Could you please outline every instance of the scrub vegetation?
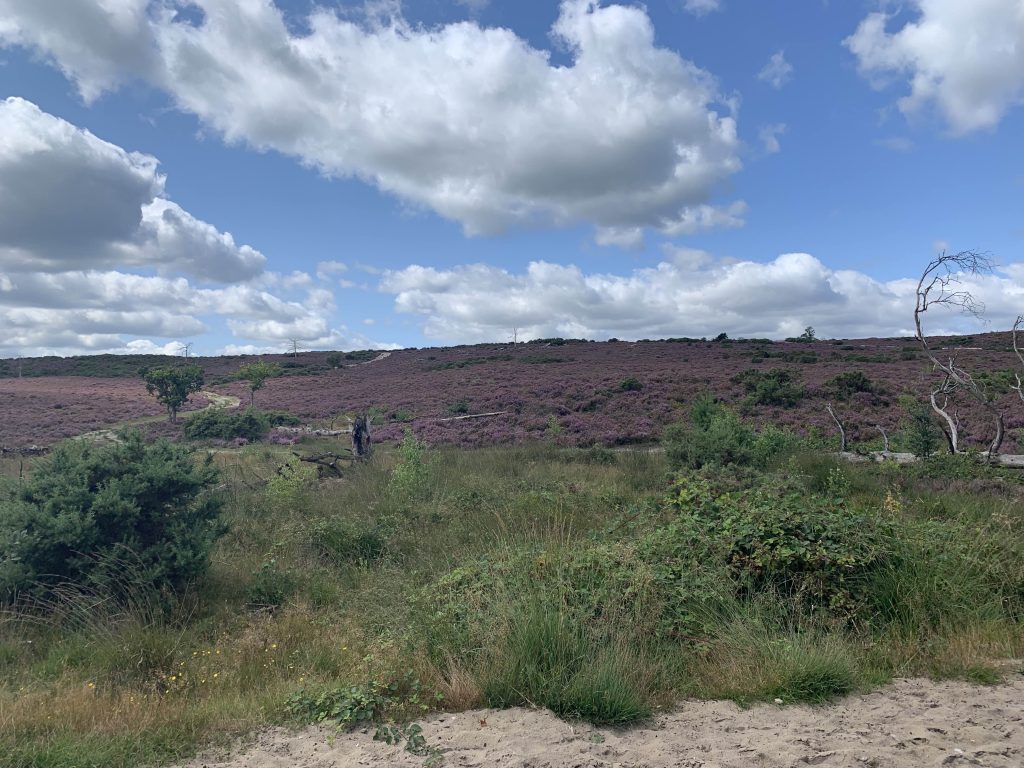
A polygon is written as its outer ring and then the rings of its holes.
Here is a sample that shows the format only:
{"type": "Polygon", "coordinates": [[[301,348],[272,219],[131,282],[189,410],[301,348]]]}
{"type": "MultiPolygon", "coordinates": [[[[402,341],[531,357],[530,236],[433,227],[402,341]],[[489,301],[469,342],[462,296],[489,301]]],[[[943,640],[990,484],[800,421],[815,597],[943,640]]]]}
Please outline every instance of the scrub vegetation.
{"type": "MultiPolygon", "coordinates": [[[[0,509],[0,754],[11,767],[120,766],[167,763],[268,724],[363,723],[436,765],[440,757],[414,723],[427,711],[527,704],[547,707],[563,717],[605,724],[636,723],[685,696],[818,703],[904,675],[952,677],[992,684],[1005,672],[998,662],[1024,655],[1024,489],[1018,476],[963,456],[936,454],[914,465],[841,463],[789,429],[758,427],[708,395],[690,404],[680,424],[667,432],[664,452],[563,447],[555,435],[533,444],[467,449],[430,445],[412,435],[345,470],[343,479],[321,479],[287,447],[262,444],[207,452],[128,436],[110,448],[70,446],[33,462],[4,459],[0,509]],[[110,556],[72,560],[76,570],[52,573],[58,545],[65,553],[103,551],[110,556]],[[160,519],[175,536],[161,538],[150,551],[139,537],[160,519]],[[182,478],[174,490],[162,486],[169,476],[182,478]]],[[[323,438],[301,449],[340,452],[340,445],[323,438]]],[[[862,392],[862,381],[831,384],[862,392]]]]}

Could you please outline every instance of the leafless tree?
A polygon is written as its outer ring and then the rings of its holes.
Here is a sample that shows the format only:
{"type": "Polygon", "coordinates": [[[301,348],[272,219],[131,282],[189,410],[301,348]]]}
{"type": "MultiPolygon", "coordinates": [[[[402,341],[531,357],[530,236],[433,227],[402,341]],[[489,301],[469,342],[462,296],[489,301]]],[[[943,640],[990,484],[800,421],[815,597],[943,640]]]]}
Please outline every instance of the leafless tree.
{"type": "Polygon", "coordinates": [[[186,359],[189,358],[193,342],[187,342],[179,345],[179,351],[181,351],[183,355],[186,359]]]}
{"type": "Polygon", "coordinates": [[[883,449],[884,453],[889,453],[890,446],[889,439],[885,430],[881,425],[875,425],[876,429],[880,431],[883,437],[884,443],[884,447],[883,449]]]}
{"type": "Polygon", "coordinates": [[[518,342],[519,327],[513,327],[512,332],[512,342],[515,346],[518,342]]]}
{"type": "Polygon", "coordinates": [[[933,307],[957,308],[978,318],[984,313],[984,304],[975,299],[969,291],[959,289],[962,274],[989,274],[994,267],[989,255],[973,251],[962,251],[954,254],[943,252],[931,261],[924,270],[917,286],[914,316],[916,337],[936,371],[942,376],[942,381],[929,393],[933,410],[940,416],[945,424],[944,430],[952,454],[959,451],[959,420],[956,412],[950,413],[950,398],[962,391],[984,407],[992,416],[996,424],[996,432],[989,446],[989,456],[997,455],[1003,439],[1004,427],[1002,414],[967,370],[958,364],[954,355],[942,361],[929,345],[922,327],[922,315],[933,307]]]}
{"type": "Polygon", "coordinates": [[[297,338],[292,338],[288,340],[288,347],[289,353],[292,357],[296,357],[302,346],[301,340],[297,338]]]}
{"type": "MultiPolygon", "coordinates": [[[[1024,368],[1024,355],[1018,341],[1018,333],[1024,323],[1024,315],[1018,315],[1014,323],[1012,331],[1012,339],[1014,351],[1024,368]]],[[[1011,389],[1015,390],[1018,394],[1022,401],[1024,401],[1024,388],[1020,374],[1015,374],[1017,385],[1011,385],[1011,389]]]]}
{"type": "Polygon", "coordinates": [[[840,453],[846,453],[846,432],[841,421],[833,410],[831,403],[826,404],[826,409],[837,425],[840,435],[840,453]]]}

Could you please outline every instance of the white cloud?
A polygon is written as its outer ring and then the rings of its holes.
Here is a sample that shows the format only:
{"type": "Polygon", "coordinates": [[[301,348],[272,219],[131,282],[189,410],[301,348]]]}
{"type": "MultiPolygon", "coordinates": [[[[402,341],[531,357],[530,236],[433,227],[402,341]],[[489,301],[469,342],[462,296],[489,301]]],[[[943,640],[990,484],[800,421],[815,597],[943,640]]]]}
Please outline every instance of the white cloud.
{"type": "Polygon", "coordinates": [[[712,12],[720,10],[721,4],[721,0],[684,0],[683,6],[684,10],[699,17],[712,12]]]}
{"type": "Polygon", "coordinates": [[[41,110],[35,105],[18,97],[0,101],[0,265],[9,270],[61,271],[66,269],[125,265],[151,267],[165,274],[182,273],[207,281],[228,282],[250,278],[262,272],[266,257],[248,246],[237,246],[230,234],[222,233],[162,196],[165,178],[157,172],[158,160],[148,155],[126,151],[41,110]]]}
{"type": "Polygon", "coordinates": [[[759,80],[766,82],[776,89],[780,89],[788,83],[792,76],[794,69],[792,65],[785,59],[784,51],[780,50],[772,55],[767,63],[759,72],[757,76],[759,80]]]}
{"type": "MultiPolygon", "coordinates": [[[[635,338],[677,336],[712,336],[724,330],[733,336],[788,337],[812,324],[822,336],[856,337],[911,334],[915,280],[877,281],[859,272],[829,269],[809,254],[784,254],[767,263],[715,261],[705,252],[670,248],[665,252],[672,260],[625,275],[587,274],[576,267],[533,261],[522,274],[479,264],[440,270],[416,265],[384,274],[380,289],[394,295],[396,310],[421,316],[425,335],[448,342],[477,342],[503,338],[512,326],[520,329],[520,338],[567,336],[635,338]]],[[[1007,275],[970,279],[964,286],[986,301],[995,327],[1008,327],[1024,302],[1024,284],[1007,268],[1007,275]]],[[[966,320],[952,316],[940,318],[947,328],[963,327],[966,320]]]]}
{"type": "Polygon", "coordinates": [[[996,126],[1008,110],[1024,103],[1024,3],[1018,0],[909,0],[918,13],[916,19],[891,32],[888,28],[892,17],[883,11],[868,14],[844,44],[857,58],[860,70],[878,88],[884,87],[893,80],[907,78],[911,92],[899,100],[899,107],[906,115],[913,115],[928,107],[936,108],[956,135],[996,126]]]}
{"type": "Polygon", "coordinates": [[[395,5],[361,23],[320,6],[308,19],[309,34],[293,34],[271,0],[194,0],[203,14],[200,22],[179,20],[155,1],[147,10],[141,0],[79,0],[92,10],[67,15],[40,13],[37,0],[0,0],[0,38],[39,48],[54,58],[87,97],[117,85],[134,61],[139,75],[170,93],[180,109],[193,113],[227,140],[289,154],[331,176],[357,176],[404,200],[461,223],[468,235],[496,233],[511,227],[562,226],[587,220],[606,233],[650,228],[668,234],[689,229],[693,221],[705,226],[734,225],[734,214],[707,215],[718,192],[740,165],[736,123],[711,76],[677,54],[655,46],[652,23],[642,7],[602,5],[592,0],[564,0],[551,34],[573,57],[570,66],[552,66],[547,51],[535,48],[508,29],[484,28],[472,20],[431,28],[413,26],[395,14],[395,5]],[[105,14],[123,21],[111,27],[80,23],[78,17],[105,18],[105,14]]]}
{"type": "MultiPolygon", "coordinates": [[[[0,355],[162,350],[168,346],[140,336],[177,339],[204,335],[218,317],[244,339],[267,340],[296,337],[313,344],[347,338],[329,323],[335,309],[333,296],[304,271],[281,274],[265,271],[263,255],[195,217],[163,196],[164,184],[155,157],[123,150],[20,99],[0,100],[0,328],[0,355]]],[[[340,262],[327,262],[319,266],[332,274],[343,270],[340,262]]]]}
{"type": "Polygon", "coordinates": [[[781,123],[762,126],[759,131],[759,138],[762,144],[764,151],[768,154],[780,153],[781,147],[778,136],[786,132],[787,126],[781,123]]]}

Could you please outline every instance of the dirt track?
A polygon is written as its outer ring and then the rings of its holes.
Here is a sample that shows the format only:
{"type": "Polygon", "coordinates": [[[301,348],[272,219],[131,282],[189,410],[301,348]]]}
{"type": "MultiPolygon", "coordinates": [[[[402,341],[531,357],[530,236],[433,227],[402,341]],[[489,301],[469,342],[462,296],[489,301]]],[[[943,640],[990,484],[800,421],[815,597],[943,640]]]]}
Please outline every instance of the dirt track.
{"type": "MultiPolygon", "coordinates": [[[[524,709],[478,711],[436,716],[421,721],[427,745],[442,750],[444,766],[492,766],[526,768],[786,768],[813,765],[832,767],[916,768],[920,766],[987,766],[991,768],[1021,768],[1024,764],[1024,676],[1016,670],[1002,686],[982,687],[956,681],[902,680],[870,694],[853,696],[823,708],[760,705],[744,711],[730,702],[688,702],[640,727],[625,730],[603,729],[560,721],[548,712],[524,709]]],[[[347,768],[355,766],[423,766],[426,759],[372,740],[372,728],[337,734],[331,729],[310,728],[295,733],[277,729],[260,734],[254,743],[232,755],[208,755],[189,764],[189,768],[347,768]]]]}

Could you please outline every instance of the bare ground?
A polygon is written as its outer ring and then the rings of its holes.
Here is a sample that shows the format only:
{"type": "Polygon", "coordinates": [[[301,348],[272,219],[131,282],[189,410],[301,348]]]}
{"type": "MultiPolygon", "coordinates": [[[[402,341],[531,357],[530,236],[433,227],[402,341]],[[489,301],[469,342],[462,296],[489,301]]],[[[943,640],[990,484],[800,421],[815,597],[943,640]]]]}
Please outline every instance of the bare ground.
{"type": "MultiPolygon", "coordinates": [[[[824,707],[760,705],[745,710],[723,701],[688,701],[638,727],[620,730],[563,722],[547,711],[523,709],[474,711],[434,716],[421,721],[428,746],[442,751],[444,766],[493,766],[527,768],[797,768],[801,766],[904,768],[931,766],[1019,768],[1024,765],[1024,676],[1013,672],[1002,685],[985,687],[957,681],[901,680],[871,693],[856,695],[824,707]]],[[[275,728],[259,734],[254,742],[229,754],[208,754],[190,763],[188,768],[347,768],[357,766],[423,766],[427,759],[372,739],[373,728],[338,733],[329,728],[309,728],[295,732],[275,728]]]]}

